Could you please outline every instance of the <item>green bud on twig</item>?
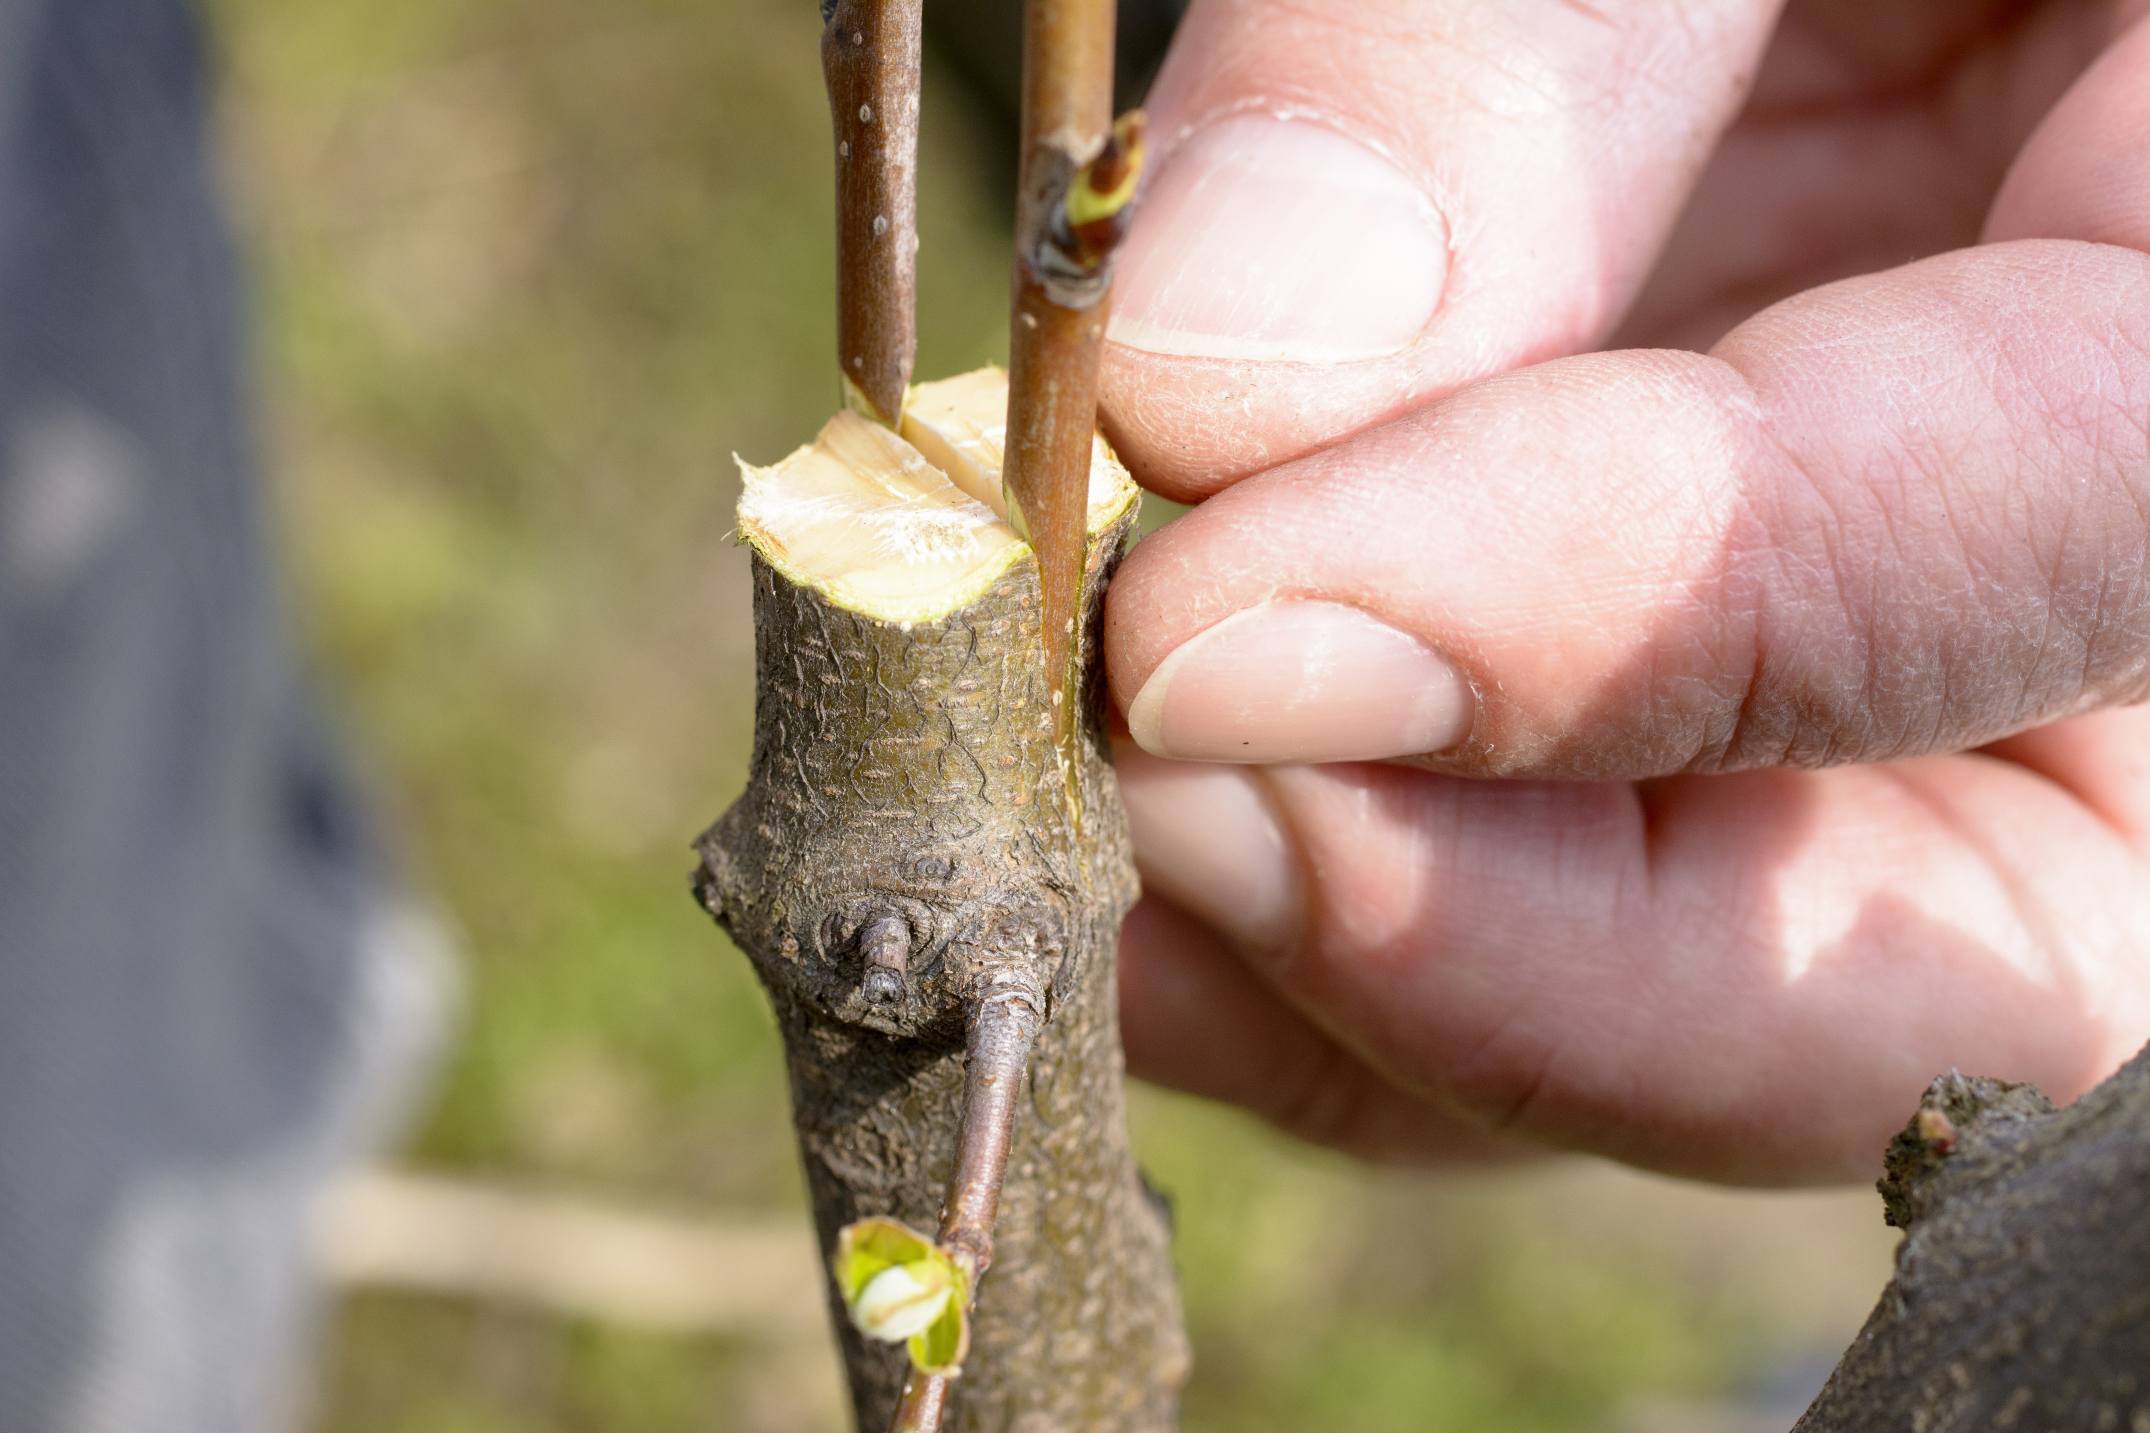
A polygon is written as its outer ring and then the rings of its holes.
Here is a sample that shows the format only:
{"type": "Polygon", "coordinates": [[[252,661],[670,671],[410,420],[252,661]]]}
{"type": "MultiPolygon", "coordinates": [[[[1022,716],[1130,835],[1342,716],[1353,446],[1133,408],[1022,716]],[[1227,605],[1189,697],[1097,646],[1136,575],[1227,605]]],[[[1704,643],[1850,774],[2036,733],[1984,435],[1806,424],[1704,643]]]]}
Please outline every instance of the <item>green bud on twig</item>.
{"type": "Polygon", "coordinates": [[[922,1373],[948,1375],[957,1371],[969,1345],[968,1310],[972,1277],[966,1260],[895,1220],[872,1217],[847,1226],[841,1231],[831,1270],[852,1323],[867,1337],[885,1342],[906,1344],[914,1366],[922,1373]]]}

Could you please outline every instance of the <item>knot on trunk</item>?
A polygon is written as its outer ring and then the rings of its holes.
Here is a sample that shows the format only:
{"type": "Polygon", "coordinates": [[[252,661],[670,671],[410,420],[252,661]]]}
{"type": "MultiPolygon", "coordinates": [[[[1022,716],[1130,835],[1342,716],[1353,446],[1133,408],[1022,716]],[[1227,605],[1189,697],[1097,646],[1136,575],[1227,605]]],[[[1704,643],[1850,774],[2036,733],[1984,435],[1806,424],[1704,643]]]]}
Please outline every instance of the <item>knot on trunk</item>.
{"type": "Polygon", "coordinates": [[[1951,1070],[1931,1083],[1917,1112],[1890,1144],[1884,1158],[1885,1173],[1877,1183],[1887,1224],[1907,1230],[1955,1192],[1981,1182],[2003,1168],[2036,1122],[2055,1112],[2052,1103],[2033,1086],[1951,1070]]]}
{"type": "Polygon", "coordinates": [[[1036,869],[953,844],[877,862],[872,847],[832,844],[807,849],[824,859],[795,860],[776,870],[767,853],[741,850],[741,821],[728,817],[704,836],[695,887],[698,898],[749,955],[769,987],[830,1020],[896,1037],[958,1046],[980,992],[1012,985],[1041,993],[1041,1016],[1079,973],[1071,954],[1068,899],[1036,882],[1036,869]]]}

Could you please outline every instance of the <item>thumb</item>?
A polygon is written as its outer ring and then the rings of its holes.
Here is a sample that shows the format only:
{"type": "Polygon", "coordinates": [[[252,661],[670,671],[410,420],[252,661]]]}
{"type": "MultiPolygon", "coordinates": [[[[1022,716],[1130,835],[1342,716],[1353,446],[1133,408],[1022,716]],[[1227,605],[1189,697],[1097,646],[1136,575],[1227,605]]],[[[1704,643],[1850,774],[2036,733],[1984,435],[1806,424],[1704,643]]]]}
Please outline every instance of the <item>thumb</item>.
{"type": "Polygon", "coordinates": [[[1629,303],[1709,151],[1742,100],[1780,0],[1483,3],[1462,0],[1195,0],[1148,103],[1158,163],[1118,267],[1104,394],[1110,434],[1145,480],[1175,496],[1198,496],[1239,475],[1304,453],[1470,379],[1595,344],[1629,303]]]}

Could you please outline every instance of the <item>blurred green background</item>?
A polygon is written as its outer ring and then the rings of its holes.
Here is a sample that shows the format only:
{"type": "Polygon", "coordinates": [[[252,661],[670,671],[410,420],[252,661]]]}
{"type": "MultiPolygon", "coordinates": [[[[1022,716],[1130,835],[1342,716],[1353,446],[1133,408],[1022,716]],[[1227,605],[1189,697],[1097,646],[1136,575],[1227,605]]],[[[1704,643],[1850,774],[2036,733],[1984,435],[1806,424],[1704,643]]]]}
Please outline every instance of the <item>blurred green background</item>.
{"type": "MultiPolygon", "coordinates": [[[[741,785],[751,707],[744,554],[728,540],[737,452],[767,461],[809,436],[832,406],[830,192],[814,6],[806,0],[212,0],[233,191],[257,280],[263,406],[298,613],[418,883],[449,915],[466,975],[462,1015],[433,1097],[397,1163],[507,1191],[729,1231],[805,1230],[773,1028],[748,970],[686,895],[687,843],[741,785]]],[[[1187,1404],[1190,1430],[1552,1430],[1739,1426],[1713,1399],[1777,1380],[1790,1390],[1840,1346],[1884,1279],[1887,1244],[1872,1196],[1726,1196],[1585,1166],[1446,1181],[1372,1173],[1291,1146],[1232,1114],[1144,1091],[1134,1117],[1147,1164],[1178,1205],[1178,1244],[1198,1360],[1187,1404]]],[[[323,1433],[638,1433],[836,1428],[838,1404],[810,1262],[795,1261],[794,1319],[672,1321],[452,1287],[423,1291],[362,1278],[343,1291],[311,1398],[323,1433]]],[[[920,373],[936,376],[1000,357],[1005,323],[1004,138],[961,73],[929,64],[923,138],[920,373]]]]}

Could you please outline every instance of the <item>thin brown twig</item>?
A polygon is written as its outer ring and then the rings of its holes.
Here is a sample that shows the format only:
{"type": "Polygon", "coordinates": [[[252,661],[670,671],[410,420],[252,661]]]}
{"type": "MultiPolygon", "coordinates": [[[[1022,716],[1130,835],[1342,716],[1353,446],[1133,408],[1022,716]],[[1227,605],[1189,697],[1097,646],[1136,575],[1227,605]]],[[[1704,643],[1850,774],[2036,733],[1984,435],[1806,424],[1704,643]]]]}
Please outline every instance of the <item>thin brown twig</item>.
{"type": "Polygon", "coordinates": [[[956,1163],[937,1241],[968,1256],[975,1281],[990,1266],[993,1248],[992,1233],[1009,1154],[1016,1106],[1029,1055],[1041,1025],[1040,998],[1026,985],[1012,985],[984,995],[970,1017],[963,1110],[958,1131],[956,1163]]]}
{"type": "Polygon", "coordinates": [[[945,1414],[953,1380],[945,1376],[927,1375],[914,1369],[909,1372],[889,1433],[939,1433],[945,1414]]]}
{"type": "Polygon", "coordinates": [[[838,355],[847,405],[892,427],[899,419],[915,355],[916,186],[923,0],[823,0],[822,62],[831,111],[837,175],[837,272],[838,355]]]}
{"type": "MultiPolygon", "coordinates": [[[[959,1125],[956,1160],[936,1242],[954,1251],[969,1265],[972,1300],[993,1256],[993,1230],[1011,1145],[1016,1109],[1029,1056],[1042,1024],[1039,996],[1027,985],[1015,984],[982,992],[969,1018],[964,1103],[959,1125]]],[[[891,1433],[935,1433],[940,1428],[953,1379],[947,1376],[923,1374],[914,1369],[908,1376],[891,1425],[891,1433]]]]}
{"type": "MultiPolygon", "coordinates": [[[[1109,242],[1096,248],[1071,240],[1067,201],[1096,178],[1084,168],[1109,153],[1114,34],[1114,0],[1027,0],[1022,95],[1022,165],[1018,201],[1010,344],[1010,384],[1004,479],[1011,518],[1038,555],[1046,667],[1063,774],[1074,771],[1073,746],[1080,728],[1077,707],[1078,615],[1086,553],[1087,491],[1109,291],[1109,242]]],[[[1132,184],[1115,187],[1122,210],[1132,184]]]]}

